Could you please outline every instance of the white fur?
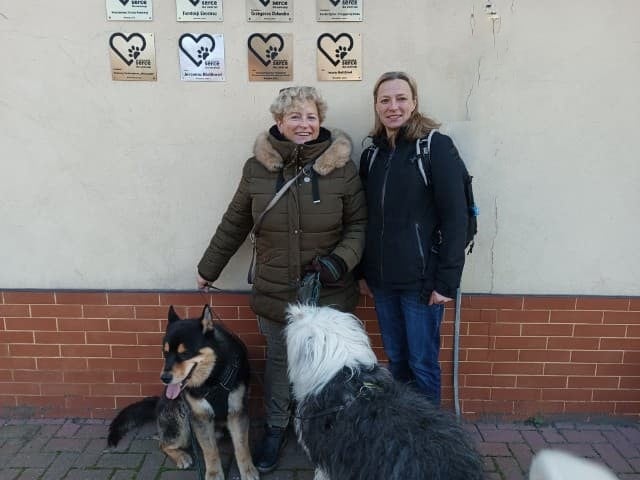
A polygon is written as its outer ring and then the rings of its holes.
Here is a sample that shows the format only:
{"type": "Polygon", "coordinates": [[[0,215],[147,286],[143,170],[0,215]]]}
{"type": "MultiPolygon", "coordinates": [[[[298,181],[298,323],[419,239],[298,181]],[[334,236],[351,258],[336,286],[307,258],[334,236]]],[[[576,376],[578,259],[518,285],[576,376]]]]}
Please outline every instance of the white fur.
{"type": "Polygon", "coordinates": [[[572,480],[576,479],[587,480],[615,480],[616,476],[603,466],[590,460],[578,457],[573,454],[559,450],[543,449],[534,456],[530,467],[529,480],[572,480]]]}
{"type": "Polygon", "coordinates": [[[312,480],[330,480],[329,478],[323,470],[318,467],[315,470],[314,479],[312,480]]]}
{"type": "Polygon", "coordinates": [[[347,367],[356,372],[360,368],[372,367],[377,363],[377,359],[371,348],[368,336],[360,320],[352,314],[344,313],[329,307],[319,307],[298,304],[287,307],[288,325],[285,330],[288,358],[288,373],[293,386],[294,398],[299,401],[310,395],[317,394],[342,368],[347,367]]]}

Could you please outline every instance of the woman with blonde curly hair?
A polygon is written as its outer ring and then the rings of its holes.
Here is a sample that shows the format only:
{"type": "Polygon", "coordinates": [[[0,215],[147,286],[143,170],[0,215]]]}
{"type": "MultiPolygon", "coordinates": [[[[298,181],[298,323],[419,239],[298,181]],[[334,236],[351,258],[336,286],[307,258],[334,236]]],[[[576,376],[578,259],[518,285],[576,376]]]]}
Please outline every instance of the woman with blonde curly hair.
{"type": "Polygon", "coordinates": [[[265,336],[267,345],[264,387],[264,402],[266,414],[265,436],[255,458],[256,468],[264,473],[276,468],[290,416],[290,397],[285,343],[283,333],[286,305],[297,301],[297,292],[307,271],[318,271],[321,284],[319,304],[334,306],[345,311],[353,311],[359,299],[358,291],[352,270],[359,263],[364,245],[366,218],[365,198],[356,166],[351,160],[351,140],[342,132],[321,127],[328,106],[314,87],[301,86],[282,89],[270,108],[275,124],[267,131],[259,135],[255,143],[253,156],[246,161],[238,188],[198,266],[197,283],[199,288],[204,288],[216,280],[231,257],[239,248],[271,200],[286,182],[300,174],[296,180],[272,208],[263,217],[256,240],[256,260],[251,299],[251,307],[258,317],[260,330],[265,336]]]}

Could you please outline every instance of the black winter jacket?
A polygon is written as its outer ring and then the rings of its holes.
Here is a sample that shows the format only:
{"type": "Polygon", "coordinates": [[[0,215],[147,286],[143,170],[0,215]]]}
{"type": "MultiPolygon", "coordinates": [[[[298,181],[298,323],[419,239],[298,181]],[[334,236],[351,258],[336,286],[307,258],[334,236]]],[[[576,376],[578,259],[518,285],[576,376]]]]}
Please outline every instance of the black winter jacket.
{"type": "Polygon", "coordinates": [[[368,216],[364,257],[360,267],[360,273],[371,287],[422,290],[426,296],[434,290],[443,295],[453,298],[459,286],[465,259],[465,242],[468,217],[464,189],[464,179],[465,167],[450,137],[437,132],[433,135],[431,145],[431,183],[428,188],[418,170],[415,141],[404,139],[402,129],[398,134],[395,148],[391,148],[385,138],[374,138],[374,144],[380,148],[370,170],[368,161],[369,153],[366,149],[361,156],[360,173],[367,198],[368,216]]]}

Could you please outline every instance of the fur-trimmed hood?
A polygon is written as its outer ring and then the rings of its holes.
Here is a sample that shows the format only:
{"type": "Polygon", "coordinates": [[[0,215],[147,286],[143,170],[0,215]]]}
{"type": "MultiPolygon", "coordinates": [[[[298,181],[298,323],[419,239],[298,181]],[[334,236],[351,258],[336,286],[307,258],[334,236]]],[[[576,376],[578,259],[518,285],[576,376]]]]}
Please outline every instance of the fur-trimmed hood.
{"type": "Polygon", "coordinates": [[[255,271],[251,299],[251,309],[258,315],[280,323],[285,323],[285,308],[298,298],[298,288],[314,259],[319,256],[334,255],[344,261],[347,271],[335,287],[320,289],[319,305],[332,305],[343,311],[352,311],[360,300],[352,270],[361,261],[367,221],[366,200],[355,162],[350,160],[351,142],[344,133],[321,128],[317,140],[304,144],[296,144],[285,139],[274,126],[256,139],[253,155],[244,163],[241,180],[219,226],[198,266],[198,273],[206,280],[215,281],[251,231],[255,234],[255,271]],[[271,204],[288,180],[297,178],[275,202],[271,204]],[[308,171],[313,163],[315,171],[308,171]],[[256,235],[256,223],[259,227],[256,235]]]}
{"type": "Polygon", "coordinates": [[[274,172],[282,169],[290,160],[296,149],[302,148],[301,154],[304,164],[316,158],[313,168],[319,175],[324,176],[339,168],[343,167],[351,160],[352,142],[349,136],[341,130],[333,129],[330,133],[330,139],[324,142],[320,142],[308,145],[298,145],[286,140],[280,140],[276,138],[269,132],[264,132],[257,137],[254,146],[254,155],[257,161],[270,171],[274,172]]]}

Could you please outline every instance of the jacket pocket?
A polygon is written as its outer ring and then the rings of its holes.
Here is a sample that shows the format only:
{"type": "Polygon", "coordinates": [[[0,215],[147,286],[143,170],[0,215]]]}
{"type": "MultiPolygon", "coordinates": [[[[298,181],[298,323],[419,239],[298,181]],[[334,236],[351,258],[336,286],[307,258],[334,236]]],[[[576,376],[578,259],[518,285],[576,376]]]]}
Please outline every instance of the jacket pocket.
{"type": "Polygon", "coordinates": [[[439,256],[437,250],[433,248],[428,251],[427,257],[427,261],[425,273],[423,277],[423,294],[425,295],[428,303],[428,298],[431,293],[435,288],[435,281],[436,273],[439,261],[439,256]]]}

